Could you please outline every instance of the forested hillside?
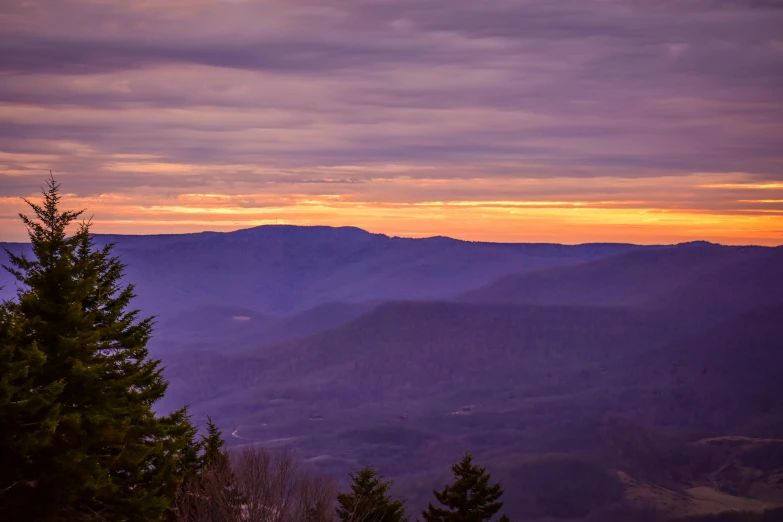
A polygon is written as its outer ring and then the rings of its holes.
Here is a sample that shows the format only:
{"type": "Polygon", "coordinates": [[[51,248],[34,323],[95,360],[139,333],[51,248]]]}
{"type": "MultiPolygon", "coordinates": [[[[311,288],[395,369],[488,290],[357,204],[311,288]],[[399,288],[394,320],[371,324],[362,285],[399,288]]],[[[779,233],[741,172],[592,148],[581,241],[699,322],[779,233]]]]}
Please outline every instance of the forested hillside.
{"type": "Polygon", "coordinates": [[[667,504],[672,515],[692,515],[722,510],[712,491],[752,501],[731,500],[755,509],[778,503],[779,493],[757,493],[775,484],[776,470],[746,472],[769,486],[747,481],[732,489],[711,479],[721,457],[699,445],[702,438],[741,435],[767,440],[783,438],[783,412],[780,408],[783,326],[783,293],[775,290],[783,279],[783,251],[694,244],[622,253],[602,260],[511,276],[450,301],[398,301],[381,304],[338,327],[277,345],[243,341],[238,351],[202,350],[197,357],[172,359],[167,372],[175,385],[172,398],[191,397],[198,411],[220,411],[220,422],[233,433],[233,442],[296,446],[323,470],[339,476],[358,464],[374,463],[397,480],[397,488],[415,503],[424,501],[427,489],[442,479],[438,472],[465,447],[492,464],[514,496],[508,500],[509,513],[570,518],[611,512],[630,498],[647,505],[667,504]],[[562,511],[565,498],[582,498],[573,510],[562,511]]]}

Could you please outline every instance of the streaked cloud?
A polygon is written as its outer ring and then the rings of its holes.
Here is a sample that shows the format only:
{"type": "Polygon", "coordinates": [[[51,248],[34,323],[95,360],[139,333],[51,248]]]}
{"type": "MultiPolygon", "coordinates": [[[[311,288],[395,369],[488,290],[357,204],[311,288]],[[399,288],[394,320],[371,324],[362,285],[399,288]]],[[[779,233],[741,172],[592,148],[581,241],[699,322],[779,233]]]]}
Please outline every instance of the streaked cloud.
{"type": "Polygon", "coordinates": [[[2,4],[0,15],[0,239],[24,238],[13,215],[21,209],[18,196],[34,196],[50,168],[61,178],[74,206],[89,208],[100,230],[137,233],[236,228],[277,221],[365,226],[374,231],[408,235],[452,235],[471,239],[567,241],[616,240],[646,242],[705,239],[730,243],[783,243],[783,218],[776,207],[783,196],[783,10],[778,2],[702,0],[649,2],[638,0],[501,0],[479,3],[462,0],[219,1],[137,0],[44,0],[2,4]]]}

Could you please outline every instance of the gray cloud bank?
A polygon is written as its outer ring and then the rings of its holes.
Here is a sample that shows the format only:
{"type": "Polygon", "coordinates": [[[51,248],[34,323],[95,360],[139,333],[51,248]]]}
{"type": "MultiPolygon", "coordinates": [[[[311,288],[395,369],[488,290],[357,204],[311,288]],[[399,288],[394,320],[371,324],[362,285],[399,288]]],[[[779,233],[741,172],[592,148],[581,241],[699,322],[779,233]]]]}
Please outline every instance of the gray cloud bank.
{"type": "MultiPolygon", "coordinates": [[[[109,191],[141,183],[177,188],[190,182],[216,186],[269,183],[269,176],[300,182],[314,179],[305,167],[351,165],[367,167],[350,178],[358,181],[379,175],[372,167],[389,163],[426,168],[427,177],[650,177],[707,172],[744,172],[760,179],[781,179],[783,165],[783,3],[775,1],[663,0],[467,1],[463,0],[227,1],[67,1],[7,2],[0,9],[0,148],[6,154],[2,196],[38,183],[45,165],[65,173],[90,172],[80,190],[109,191]],[[113,174],[108,166],[120,155],[145,155],[167,163],[222,165],[257,165],[281,172],[272,175],[232,168],[186,175],[137,173],[113,174]],[[56,155],[50,162],[29,160],[35,154],[56,155]]],[[[414,168],[385,175],[421,176],[414,168]]]]}

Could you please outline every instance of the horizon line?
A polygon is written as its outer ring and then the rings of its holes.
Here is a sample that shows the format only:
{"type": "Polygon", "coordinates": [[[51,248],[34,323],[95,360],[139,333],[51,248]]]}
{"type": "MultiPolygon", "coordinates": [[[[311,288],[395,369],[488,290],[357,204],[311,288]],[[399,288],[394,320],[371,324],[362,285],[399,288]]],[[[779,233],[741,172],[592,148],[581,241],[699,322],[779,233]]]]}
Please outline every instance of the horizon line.
{"type": "MultiPolygon", "coordinates": [[[[695,239],[673,243],[643,243],[616,241],[590,241],[570,243],[551,241],[521,241],[517,242],[509,241],[473,240],[444,235],[421,236],[411,235],[394,235],[381,232],[374,232],[355,225],[334,225],[275,223],[268,223],[247,227],[243,227],[231,230],[206,230],[179,232],[146,233],[94,233],[93,236],[104,236],[127,237],[131,238],[142,237],[191,236],[202,234],[230,234],[265,228],[314,228],[338,230],[343,229],[353,229],[369,235],[381,236],[391,239],[409,239],[414,240],[445,239],[457,242],[479,244],[510,245],[548,245],[571,246],[604,245],[624,245],[640,247],[669,247],[691,245],[695,243],[714,246],[738,248],[746,247],[755,248],[778,248],[783,247],[783,243],[777,245],[747,244],[729,244],[701,239],[695,239]]],[[[0,243],[7,244],[29,244],[29,241],[17,241],[0,239],[0,243]]]]}

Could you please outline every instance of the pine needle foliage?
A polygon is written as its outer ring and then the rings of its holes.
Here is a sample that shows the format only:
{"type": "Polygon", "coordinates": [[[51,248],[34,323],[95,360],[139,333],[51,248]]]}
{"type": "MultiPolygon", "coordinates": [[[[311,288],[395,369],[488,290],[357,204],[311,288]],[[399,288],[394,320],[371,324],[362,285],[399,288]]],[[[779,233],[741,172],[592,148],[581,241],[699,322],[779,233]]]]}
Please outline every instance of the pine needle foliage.
{"type": "Polygon", "coordinates": [[[41,450],[52,441],[60,410],[57,400],[64,387],[62,380],[42,385],[32,386],[30,377],[41,369],[46,360],[44,354],[33,344],[22,350],[20,342],[20,330],[14,318],[4,308],[0,308],[0,463],[0,506],[4,505],[4,499],[22,488],[35,486],[36,475],[27,456],[41,450]]]}
{"type": "MultiPolygon", "coordinates": [[[[504,503],[499,500],[503,494],[502,486],[498,483],[490,485],[491,474],[484,468],[474,464],[472,455],[466,452],[460,461],[452,465],[452,470],[455,480],[452,484],[446,486],[440,491],[433,491],[435,498],[444,508],[436,507],[430,502],[427,509],[421,513],[425,522],[482,522],[489,521],[502,507],[504,503]]],[[[502,522],[508,522],[509,518],[504,515],[498,520],[502,522]]]]}
{"type": "Polygon", "coordinates": [[[392,482],[387,481],[372,468],[366,467],[350,473],[351,481],[350,488],[352,492],[338,494],[337,499],[338,503],[337,512],[338,519],[343,522],[408,522],[403,501],[392,500],[389,494],[392,482]]]}

